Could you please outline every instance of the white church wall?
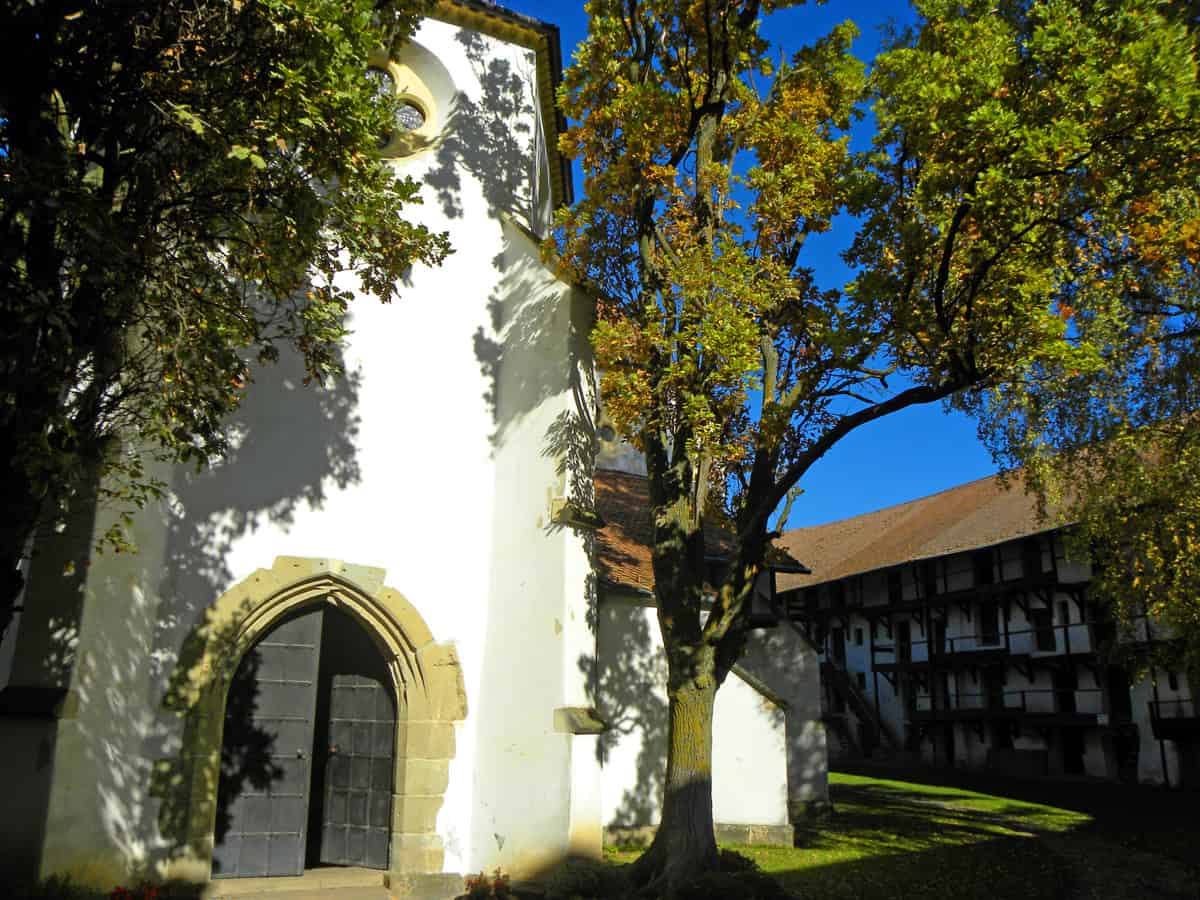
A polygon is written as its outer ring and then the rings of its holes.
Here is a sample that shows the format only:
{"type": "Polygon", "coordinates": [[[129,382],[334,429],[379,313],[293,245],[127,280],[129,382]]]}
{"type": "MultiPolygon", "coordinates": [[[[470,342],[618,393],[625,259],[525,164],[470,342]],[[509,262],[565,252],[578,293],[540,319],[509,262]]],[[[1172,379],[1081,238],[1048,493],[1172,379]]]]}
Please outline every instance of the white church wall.
{"type": "Polygon", "coordinates": [[[805,637],[784,622],[775,627],[753,630],[737,667],[767,690],[783,709],[786,745],[787,807],[790,819],[798,818],[808,811],[828,807],[828,757],[825,726],[822,720],[819,661],[815,650],[805,637]]]}
{"type": "MultiPolygon", "coordinates": [[[[345,351],[347,377],[323,390],[302,385],[303,371],[292,356],[259,372],[234,425],[239,434],[229,460],[199,474],[182,467],[163,470],[171,499],[135,517],[136,556],[96,556],[80,574],[85,601],[71,686],[79,698],[79,714],[58,724],[43,870],[69,870],[100,883],[120,881],[127,870],[164,863],[173,848],[151,787],[156,767],[182,753],[181,719],[163,708],[184,642],[219,594],[280,556],[327,558],[386,569],[386,582],[411,601],[437,640],[456,646],[465,680],[469,716],[456,727],[456,748],[438,824],[446,871],[470,872],[498,866],[519,873],[567,847],[572,781],[595,792],[596,770],[587,738],[554,732],[554,708],[580,702],[588,690],[577,660],[585,639],[587,561],[579,535],[549,522],[551,500],[566,490],[551,439],[577,411],[587,304],[541,266],[535,245],[507,217],[541,230],[547,216],[545,138],[538,135],[531,51],[430,20],[419,30],[411,60],[419,75],[423,59],[441,61],[425,72],[446,128],[444,141],[396,165],[423,185],[425,203],[408,211],[435,231],[448,230],[456,253],[440,268],[415,267],[402,299],[386,307],[365,296],[353,305],[345,351]],[[479,146],[473,138],[487,128],[501,138],[479,146]]],[[[64,586],[44,579],[32,589],[60,593],[64,586]]]]}
{"type": "MultiPolygon", "coordinates": [[[[715,821],[724,824],[785,825],[789,820],[789,801],[802,810],[806,804],[824,805],[828,800],[824,729],[820,722],[816,656],[806,645],[796,646],[781,628],[753,636],[740,664],[753,685],[735,670],[718,691],[714,719],[713,797],[715,821]]],[[[667,745],[666,663],[655,609],[644,596],[608,588],[601,596],[597,637],[599,652],[598,706],[610,729],[599,738],[602,763],[601,818],[605,827],[637,827],[656,824],[660,815],[667,745]]]]}
{"type": "Polygon", "coordinates": [[[601,798],[601,820],[604,827],[637,827],[656,823],[660,815],[667,746],[666,661],[655,610],[648,600],[606,589],[599,598],[597,638],[598,668],[597,709],[609,728],[598,740],[602,767],[601,798]]]}
{"type": "Polygon", "coordinates": [[[736,671],[728,676],[717,695],[714,714],[713,769],[713,821],[725,824],[764,825],[787,825],[788,820],[787,745],[784,709],[743,680],[736,671]]]}

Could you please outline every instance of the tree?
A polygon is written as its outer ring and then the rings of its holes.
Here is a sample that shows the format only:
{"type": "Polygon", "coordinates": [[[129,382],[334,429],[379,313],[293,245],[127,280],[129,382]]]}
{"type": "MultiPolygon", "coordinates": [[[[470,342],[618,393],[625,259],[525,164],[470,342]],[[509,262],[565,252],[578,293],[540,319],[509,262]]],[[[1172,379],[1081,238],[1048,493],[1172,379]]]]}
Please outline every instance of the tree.
{"type": "MultiPolygon", "coordinates": [[[[395,299],[402,274],[414,262],[438,263],[448,251],[447,240],[403,219],[403,207],[418,201],[415,183],[395,177],[374,152],[393,119],[394,100],[376,93],[365,73],[369,53],[405,39],[428,0],[205,0],[145,2],[134,0],[9,0],[0,19],[0,307],[0,490],[6,512],[0,524],[0,635],[23,586],[18,564],[39,522],[61,520],[74,497],[99,481],[102,498],[131,510],[162,492],[143,464],[143,453],[200,465],[219,456],[226,445],[221,421],[247,390],[253,362],[269,363],[286,343],[301,351],[311,379],[335,376],[349,294],[332,279],[348,267],[384,302],[395,299]]],[[[127,543],[118,525],[105,542],[120,551],[127,543]]]]}
{"type": "MultiPolygon", "coordinates": [[[[1081,278],[1073,318],[1076,330],[1101,346],[1105,365],[1090,372],[1065,371],[1060,367],[1031,370],[975,399],[971,405],[987,426],[982,432],[1002,461],[1025,467],[1027,481],[1043,502],[1053,501],[1060,519],[1070,523],[1068,551],[1095,564],[1090,598],[1108,608],[1123,636],[1109,651],[1137,667],[1156,662],[1200,673],[1200,456],[1200,192],[1193,173],[1183,169],[1178,181],[1140,202],[1129,231],[1114,235],[1104,250],[1110,259],[1091,281],[1081,278]],[[1091,315],[1093,281],[1118,292],[1125,314],[1115,332],[1091,315]]],[[[1190,135],[1175,138],[1190,145],[1190,135]]]]}
{"type": "Polygon", "coordinates": [[[856,30],[849,24],[776,63],[758,32],[761,16],[794,4],[780,0],[593,0],[589,34],[566,76],[560,99],[573,124],[561,146],[584,167],[586,199],[560,216],[555,249],[569,269],[602,297],[592,340],[603,376],[601,401],[620,432],[644,453],[655,526],[652,553],[658,618],[668,661],[669,745],[661,826],[633,873],[638,883],[667,888],[717,863],[711,804],[712,713],[715,693],[743,648],[747,631],[746,597],[810,467],[855,428],[915,404],[969,398],[1037,371],[1095,372],[1105,360],[1100,340],[1125,328],[1124,306],[1107,249],[1138,224],[1140,204],[1196,176],[1197,56],[1181,10],[1149,0],[917,2],[918,25],[895,36],[867,73],[848,51],[856,30]],[[808,237],[836,226],[855,229],[845,256],[856,276],[843,290],[822,289],[804,263],[808,237]],[[711,602],[703,596],[704,515],[722,512],[736,534],[731,567],[711,602]],[[875,131],[870,150],[851,152],[848,129],[869,102],[875,131]],[[1073,326],[1079,274],[1091,271],[1088,330],[1073,326]]]}

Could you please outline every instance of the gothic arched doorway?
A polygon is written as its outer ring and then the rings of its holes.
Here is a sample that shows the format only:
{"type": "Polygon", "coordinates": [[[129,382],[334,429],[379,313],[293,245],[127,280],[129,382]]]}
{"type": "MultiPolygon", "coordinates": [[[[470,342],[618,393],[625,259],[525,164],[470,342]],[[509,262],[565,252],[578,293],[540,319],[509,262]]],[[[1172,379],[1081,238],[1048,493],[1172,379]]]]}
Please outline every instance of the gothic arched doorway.
{"type": "Polygon", "coordinates": [[[365,628],[352,616],[326,603],[292,612],[272,626],[242,657],[226,698],[212,870],[214,877],[302,875],[304,869],[322,865],[344,865],[387,869],[392,826],[392,799],[398,702],[386,661],[365,628]]]}

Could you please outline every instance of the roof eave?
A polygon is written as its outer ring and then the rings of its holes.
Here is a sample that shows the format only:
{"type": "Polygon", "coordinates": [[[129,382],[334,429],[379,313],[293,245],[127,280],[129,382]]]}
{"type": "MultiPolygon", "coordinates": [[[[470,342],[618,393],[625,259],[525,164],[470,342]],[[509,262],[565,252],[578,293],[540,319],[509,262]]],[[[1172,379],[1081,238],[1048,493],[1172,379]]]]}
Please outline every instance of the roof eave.
{"type": "Polygon", "coordinates": [[[560,33],[557,26],[480,0],[438,0],[430,16],[442,22],[466,28],[533,50],[537,59],[538,96],[543,110],[552,111],[555,134],[547,136],[546,146],[550,159],[552,197],[555,208],[574,204],[574,193],[570,162],[559,152],[557,136],[565,132],[568,123],[557,105],[556,91],[562,77],[562,57],[560,33]]]}

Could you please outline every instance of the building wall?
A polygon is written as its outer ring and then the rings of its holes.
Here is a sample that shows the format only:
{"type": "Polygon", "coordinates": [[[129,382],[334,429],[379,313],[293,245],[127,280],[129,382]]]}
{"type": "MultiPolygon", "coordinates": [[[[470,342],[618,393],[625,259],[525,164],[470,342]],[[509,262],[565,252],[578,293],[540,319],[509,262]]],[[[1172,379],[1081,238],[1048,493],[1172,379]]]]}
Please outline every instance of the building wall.
{"type": "MultiPolygon", "coordinates": [[[[1115,721],[1087,602],[1080,608],[1081,592],[1091,575],[1088,563],[1067,559],[1060,533],[1040,536],[1040,573],[1055,573],[1055,583],[1017,592],[1022,602],[1009,601],[1006,617],[1002,606],[995,640],[985,640],[980,620],[981,599],[974,594],[976,563],[973,550],[901,566],[901,591],[895,594],[894,569],[870,572],[790,594],[792,607],[828,655],[832,653],[838,629],[845,636],[845,668],[884,723],[898,735],[913,734],[919,723],[906,712],[910,703],[921,714],[950,705],[957,710],[982,709],[988,701],[984,667],[953,664],[943,655],[928,679],[916,678],[917,667],[893,674],[891,667],[899,658],[899,631],[908,622],[913,664],[927,662],[937,633],[921,609],[923,570],[932,565],[938,595],[959,592],[946,606],[944,648],[954,653],[1001,648],[1013,656],[1001,659],[1004,707],[1018,712],[1011,750],[998,746],[991,719],[981,726],[962,721],[927,725],[916,752],[927,765],[948,765],[947,728],[953,734],[953,763],[971,768],[1002,765],[1015,771],[1060,773],[1071,766],[1069,743],[1076,741],[1080,775],[1118,778],[1121,722],[1115,721]],[[1055,682],[1055,671],[1066,668],[1076,679],[1070,697],[1079,716],[1073,724],[1039,721],[1037,717],[1057,715],[1068,692],[1055,682]],[[809,604],[836,607],[843,597],[847,610],[841,615],[814,611],[809,604]],[[903,611],[892,608],[897,603],[908,605],[903,611]]],[[[1172,741],[1160,742],[1153,737],[1147,703],[1155,697],[1148,681],[1132,686],[1132,723],[1137,729],[1139,748],[1136,776],[1139,781],[1162,784],[1165,770],[1171,783],[1178,783],[1178,749],[1172,741]]],[[[992,582],[1016,582],[1024,576],[1023,541],[1016,540],[990,549],[992,582]]],[[[1174,673],[1175,689],[1169,689],[1167,673],[1157,674],[1159,701],[1191,700],[1191,689],[1182,673],[1174,673]]],[[[852,756],[857,749],[837,741],[835,757],[852,756]]],[[[826,705],[837,705],[831,694],[826,705]]]]}
{"type": "MultiPolygon", "coordinates": [[[[782,629],[756,633],[742,661],[718,691],[714,716],[713,796],[715,822],[724,824],[787,825],[790,810],[803,810],[807,805],[827,803],[824,733],[819,717],[818,675],[813,652],[796,636],[789,638],[782,629]]],[[[598,743],[602,764],[601,819],[606,827],[638,827],[656,824],[660,815],[667,746],[666,662],[655,610],[647,596],[605,588],[599,606],[597,707],[610,726],[598,743]]]]}
{"type": "MultiPolygon", "coordinates": [[[[404,58],[427,84],[443,129],[441,142],[395,165],[422,184],[425,203],[408,211],[435,231],[448,230],[456,253],[439,269],[414,268],[401,300],[387,307],[364,295],[353,305],[345,356],[347,377],[323,389],[303,386],[303,369],[292,356],[254,374],[254,384],[234,422],[235,448],[225,462],[199,474],[182,466],[157,470],[170,487],[169,499],[137,516],[131,530],[141,552],[133,556],[90,555],[90,536],[109,524],[104,515],[43,547],[15,655],[10,684],[69,686],[79,703],[75,716],[25,728],[2,776],[6,791],[34,783],[53,762],[39,868],[110,885],[134,870],[160,871],[178,850],[152,786],[156,770],[186,751],[182,720],[168,709],[188,643],[218,595],[281,556],[333,559],[386,570],[386,580],[415,606],[437,641],[455,646],[464,676],[468,716],[456,726],[455,750],[437,826],[447,871],[530,871],[566,851],[572,836],[587,843],[587,790],[597,793],[593,738],[556,732],[554,709],[584,702],[589,678],[576,659],[586,638],[588,562],[580,535],[551,521],[552,500],[574,490],[583,462],[569,437],[577,432],[586,395],[588,302],[544,268],[531,232],[543,232],[549,212],[546,160],[531,51],[440,22],[426,21],[404,58]],[[65,553],[77,565],[71,578],[50,563],[65,553]],[[583,792],[572,821],[572,783],[583,792]]],[[[12,821],[0,837],[5,848],[17,847],[30,826],[12,821]]]]}

